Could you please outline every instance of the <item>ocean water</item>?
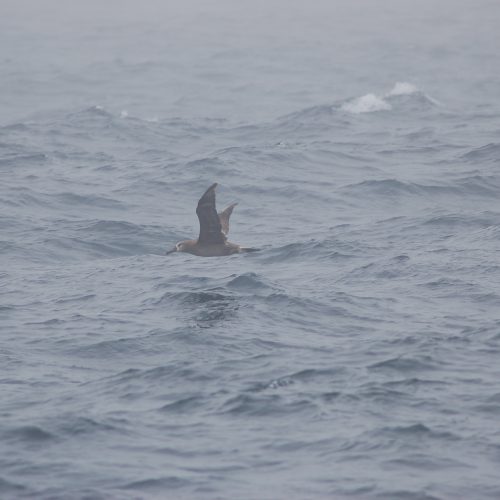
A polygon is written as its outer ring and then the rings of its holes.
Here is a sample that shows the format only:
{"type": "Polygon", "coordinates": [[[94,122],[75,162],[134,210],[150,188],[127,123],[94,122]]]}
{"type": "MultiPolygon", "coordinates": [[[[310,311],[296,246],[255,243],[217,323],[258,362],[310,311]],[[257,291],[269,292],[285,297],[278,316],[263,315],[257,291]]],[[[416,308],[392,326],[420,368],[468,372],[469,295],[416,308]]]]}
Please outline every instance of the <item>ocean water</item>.
{"type": "Polygon", "coordinates": [[[500,499],[500,30],[500,4],[496,1],[375,1],[133,2],[3,1],[0,13],[0,499],[476,499],[500,499]],[[164,255],[177,241],[197,236],[196,202],[212,182],[218,182],[218,208],[236,201],[229,240],[261,251],[221,258],[200,258],[185,254],[164,255]]]}

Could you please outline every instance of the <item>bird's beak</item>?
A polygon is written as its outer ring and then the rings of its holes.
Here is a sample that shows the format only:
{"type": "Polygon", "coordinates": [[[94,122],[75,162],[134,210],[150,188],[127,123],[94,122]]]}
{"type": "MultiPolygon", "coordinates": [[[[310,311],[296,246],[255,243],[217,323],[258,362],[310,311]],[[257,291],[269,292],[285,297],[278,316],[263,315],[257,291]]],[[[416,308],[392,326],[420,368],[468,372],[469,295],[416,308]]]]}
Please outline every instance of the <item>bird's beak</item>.
{"type": "Polygon", "coordinates": [[[177,249],[175,246],[173,249],[166,251],[165,255],[168,255],[177,251],[177,249]]]}

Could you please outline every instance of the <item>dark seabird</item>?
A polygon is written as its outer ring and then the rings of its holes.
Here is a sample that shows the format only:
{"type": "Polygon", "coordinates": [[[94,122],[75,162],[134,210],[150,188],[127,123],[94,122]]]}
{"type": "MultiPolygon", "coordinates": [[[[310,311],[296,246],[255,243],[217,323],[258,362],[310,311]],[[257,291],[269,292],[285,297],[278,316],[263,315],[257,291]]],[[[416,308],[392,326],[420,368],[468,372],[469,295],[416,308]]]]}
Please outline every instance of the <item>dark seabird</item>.
{"type": "Polygon", "coordinates": [[[178,242],[172,250],[166,252],[166,255],[175,252],[186,252],[194,255],[207,257],[218,256],[225,256],[238,253],[254,251],[257,249],[242,247],[226,240],[229,232],[229,220],[232,212],[237,203],[233,203],[221,212],[217,214],[216,207],[215,189],[218,183],[214,183],[203,195],[199,200],[196,211],[200,225],[200,232],[197,240],[187,240],[178,242]]]}

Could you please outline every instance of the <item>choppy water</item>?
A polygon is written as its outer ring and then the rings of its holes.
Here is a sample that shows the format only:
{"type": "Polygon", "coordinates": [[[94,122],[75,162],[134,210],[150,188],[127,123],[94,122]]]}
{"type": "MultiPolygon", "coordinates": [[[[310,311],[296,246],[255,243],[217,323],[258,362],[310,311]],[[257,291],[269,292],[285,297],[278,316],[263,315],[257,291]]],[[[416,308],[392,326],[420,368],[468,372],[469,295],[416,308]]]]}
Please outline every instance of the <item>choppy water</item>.
{"type": "Polygon", "coordinates": [[[0,497],[48,499],[283,499],[287,498],[500,499],[500,203],[499,4],[495,2],[326,2],[177,4],[148,2],[135,3],[3,3],[0,19],[0,388],[0,497]],[[197,235],[195,208],[199,196],[213,182],[219,182],[218,207],[239,201],[232,218],[231,241],[261,248],[261,252],[207,260],[184,254],[163,255],[176,241],[197,235]]]}

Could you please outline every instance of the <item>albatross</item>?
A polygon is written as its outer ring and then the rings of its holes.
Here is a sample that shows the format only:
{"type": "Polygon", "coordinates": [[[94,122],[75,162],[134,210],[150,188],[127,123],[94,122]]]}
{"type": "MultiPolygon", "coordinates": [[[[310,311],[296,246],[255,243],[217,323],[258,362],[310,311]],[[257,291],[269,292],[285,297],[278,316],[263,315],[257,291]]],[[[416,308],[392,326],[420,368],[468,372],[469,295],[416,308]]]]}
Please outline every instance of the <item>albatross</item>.
{"type": "Polygon", "coordinates": [[[227,241],[227,236],[229,232],[229,220],[233,210],[237,203],[231,204],[221,212],[217,214],[215,190],[218,184],[214,183],[208,188],[200,199],[197,206],[196,212],[199,220],[200,228],[199,236],[197,240],[186,240],[178,242],[173,249],[166,252],[166,255],[176,252],[185,252],[204,257],[225,256],[237,253],[256,251],[257,249],[244,247],[227,241]]]}

